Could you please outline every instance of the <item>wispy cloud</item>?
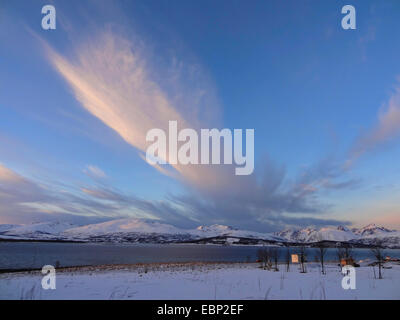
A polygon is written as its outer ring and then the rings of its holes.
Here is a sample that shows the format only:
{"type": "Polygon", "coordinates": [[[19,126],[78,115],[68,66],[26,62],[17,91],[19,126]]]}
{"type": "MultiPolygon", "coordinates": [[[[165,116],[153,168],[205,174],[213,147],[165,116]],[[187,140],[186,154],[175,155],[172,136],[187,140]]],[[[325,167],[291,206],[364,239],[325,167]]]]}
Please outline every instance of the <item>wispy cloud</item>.
{"type": "MultiPolygon", "coordinates": [[[[74,58],[65,58],[47,46],[47,52],[54,66],[71,87],[76,98],[87,111],[99,119],[106,125],[114,130],[128,143],[140,151],[145,152],[148,146],[146,135],[150,129],[158,128],[168,132],[168,121],[173,120],[177,121],[179,128],[192,128],[197,129],[208,126],[200,120],[211,117],[206,107],[204,111],[199,100],[209,92],[202,88],[190,88],[191,92],[179,91],[174,90],[184,90],[185,84],[179,82],[182,64],[174,61],[168,72],[169,78],[162,85],[153,79],[157,73],[150,67],[151,63],[145,59],[142,46],[137,46],[109,30],[98,35],[95,39],[84,44],[77,45],[74,58]],[[162,86],[175,89],[167,91],[163,90],[162,86]],[[207,116],[200,114],[206,112],[207,116]],[[187,105],[182,105],[183,100],[187,105]]],[[[193,184],[206,186],[221,179],[214,179],[215,171],[213,166],[201,166],[181,165],[177,164],[172,166],[179,174],[181,178],[193,184]]],[[[155,167],[163,173],[167,173],[166,168],[162,167],[155,167]]]]}
{"type": "Polygon", "coordinates": [[[99,167],[93,165],[89,165],[84,169],[84,173],[88,175],[90,177],[96,179],[102,179],[107,177],[107,176],[104,171],[99,168],[99,167]]]}
{"type": "MultiPolygon", "coordinates": [[[[191,91],[181,91],[185,85],[181,83],[183,79],[179,76],[182,64],[175,59],[169,71],[168,85],[158,81],[161,77],[157,73],[162,71],[151,68],[152,64],[144,53],[143,46],[139,46],[110,31],[100,34],[84,44],[75,45],[75,55],[66,58],[47,46],[47,53],[55,68],[71,87],[76,98],[86,110],[116,132],[128,143],[141,152],[145,152],[147,145],[145,137],[148,130],[158,128],[168,131],[168,120],[177,120],[179,128],[208,128],[212,122],[203,121],[214,117],[202,115],[203,110],[199,106],[199,97],[207,97],[208,90],[196,88],[191,91]]],[[[284,214],[314,214],[322,212],[315,193],[298,183],[287,185],[284,170],[273,166],[268,162],[252,176],[235,176],[233,166],[203,165],[172,165],[172,171],[164,166],[156,167],[159,171],[181,181],[186,186],[187,194],[179,196],[175,195],[169,197],[168,201],[141,202],[136,199],[130,204],[162,218],[176,220],[177,212],[191,221],[214,222],[229,222],[237,225],[246,224],[251,217],[254,228],[260,223],[266,225],[281,224],[285,221],[299,221],[289,217],[285,218],[284,214]],[[266,172],[264,178],[259,179],[262,170],[266,172]]],[[[116,194],[97,189],[86,188],[81,190],[94,198],[116,201],[116,194]]],[[[319,190],[329,187],[332,179],[325,179],[325,184],[317,183],[311,178],[307,185],[313,184],[319,190]]],[[[315,223],[325,224],[326,220],[314,218],[315,223]]],[[[338,184],[337,188],[348,186],[338,184]]],[[[202,73],[196,66],[196,72],[202,73]]]]}
{"type": "Polygon", "coordinates": [[[93,221],[101,221],[109,218],[119,209],[112,204],[103,203],[99,201],[94,201],[90,198],[86,198],[80,194],[67,191],[61,186],[39,183],[20,174],[4,165],[0,164],[0,223],[22,223],[47,220],[63,220],[72,221],[78,223],[93,221]]]}
{"type": "Polygon", "coordinates": [[[365,154],[371,152],[400,136],[400,87],[398,87],[389,100],[381,109],[378,118],[377,124],[373,127],[361,134],[354,144],[350,151],[349,158],[346,165],[349,166],[360,157],[365,154]]]}
{"type": "Polygon", "coordinates": [[[24,179],[22,177],[6,167],[0,163],[0,181],[4,183],[4,182],[14,184],[24,183],[24,179]]]}

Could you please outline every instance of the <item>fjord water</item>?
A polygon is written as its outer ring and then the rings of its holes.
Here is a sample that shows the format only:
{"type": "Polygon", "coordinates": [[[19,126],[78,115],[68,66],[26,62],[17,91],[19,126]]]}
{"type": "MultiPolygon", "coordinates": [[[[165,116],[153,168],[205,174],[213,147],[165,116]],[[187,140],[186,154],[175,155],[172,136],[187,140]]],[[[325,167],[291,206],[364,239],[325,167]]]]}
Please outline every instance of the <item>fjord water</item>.
{"type": "MultiPolygon", "coordinates": [[[[45,265],[61,266],[59,267],[116,264],[148,263],[157,262],[255,262],[259,246],[231,246],[188,244],[122,244],[100,243],[62,243],[40,242],[0,242],[0,269],[34,269],[41,268],[45,265]]],[[[365,259],[374,259],[369,249],[354,249],[353,254],[356,260],[365,259]]],[[[336,261],[336,249],[328,249],[326,256],[326,261],[336,261]]],[[[400,258],[400,249],[386,249],[385,255],[400,258]]],[[[316,249],[307,248],[307,261],[315,261],[316,249]]],[[[280,261],[284,260],[286,249],[280,247],[280,261]]],[[[299,248],[291,248],[291,253],[296,253],[299,248]]]]}

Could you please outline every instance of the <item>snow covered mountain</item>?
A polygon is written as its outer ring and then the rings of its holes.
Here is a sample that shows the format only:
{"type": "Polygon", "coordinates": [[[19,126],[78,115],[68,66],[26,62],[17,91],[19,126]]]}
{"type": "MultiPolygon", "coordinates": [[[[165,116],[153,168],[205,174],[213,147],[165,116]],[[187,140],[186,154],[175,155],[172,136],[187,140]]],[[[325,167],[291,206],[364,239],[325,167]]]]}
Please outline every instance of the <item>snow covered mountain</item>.
{"type": "Polygon", "coordinates": [[[0,232],[5,232],[11,229],[13,229],[18,227],[21,225],[11,224],[0,224],[0,232]]]}
{"type": "Polygon", "coordinates": [[[323,241],[321,240],[340,241],[348,241],[353,239],[358,238],[358,235],[344,226],[340,226],[336,227],[326,227],[318,229],[312,227],[308,227],[303,229],[287,229],[283,231],[275,233],[275,235],[283,238],[291,242],[306,242],[304,243],[323,241]]]}
{"type": "Polygon", "coordinates": [[[171,225],[152,220],[130,218],[107,221],[106,222],[81,226],[77,226],[66,223],[56,223],[52,222],[31,224],[27,225],[0,225],[0,237],[9,238],[69,240],[73,240],[97,242],[107,241],[114,242],[138,242],[142,243],[151,242],[161,243],[170,242],[182,242],[206,238],[221,237],[247,238],[274,241],[282,241],[282,238],[273,235],[269,233],[262,233],[236,229],[232,227],[222,225],[200,226],[195,229],[181,229],[171,225]]]}
{"type": "Polygon", "coordinates": [[[349,229],[343,226],[333,227],[326,227],[318,229],[312,227],[308,227],[303,229],[289,229],[279,232],[273,234],[277,236],[281,237],[290,242],[299,242],[310,243],[324,240],[346,242],[350,242],[354,244],[375,245],[380,243],[384,246],[389,247],[400,247],[400,231],[390,230],[383,227],[376,226],[375,224],[371,224],[362,228],[358,228],[349,229]]]}
{"type": "Polygon", "coordinates": [[[47,222],[24,225],[0,225],[0,239],[30,239],[53,240],[63,240],[101,242],[159,243],[197,241],[205,239],[202,243],[245,243],[252,244],[269,242],[278,244],[283,242],[302,243],[311,243],[326,240],[340,242],[347,242],[359,245],[373,245],[380,243],[387,247],[400,248],[400,232],[371,224],[362,228],[356,228],[350,229],[343,226],[318,228],[310,227],[299,229],[287,229],[273,234],[256,232],[238,229],[228,226],[216,224],[209,226],[200,226],[195,229],[182,229],[158,221],[132,218],[107,221],[108,222],[78,226],[69,223],[55,222],[47,222]],[[253,239],[246,242],[238,242],[237,239],[253,239]],[[206,239],[218,238],[216,242],[206,240],[206,239]]]}
{"type": "Polygon", "coordinates": [[[76,225],[70,223],[64,222],[42,222],[36,223],[23,225],[0,225],[0,235],[4,235],[10,237],[34,239],[51,239],[58,238],[62,239],[62,236],[58,237],[64,231],[71,228],[76,227],[76,225]],[[9,226],[5,228],[4,226],[9,226]]]}
{"type": "Polygon", "coordinates": [[[132,242],[154,242],[158,243],[171,242],[176,242],[189,240],[193,237],[187,231],[180,229],[168,224],[161,223],[157,221],[147,220],[141,219],[130,218],[115,220],[73,228],[64,231],[62,235],[68,238],[92,241],[132,242]]]}
{"type": "Polygon", "coordinates": [[[261,233],[236,229],[229,226],[220,225],[200,226],[195,229],[186,230],[178,228],[168,224],[161,223],[157,221],[138,219],[121,219],[69,229],[64,231],[63,235],[70,238],[78,238],[99,241],[103,240],[116,241],[149,242],[153,241],[158,242],[172,242],[196,240],[198,239],[225,236],[243,238],[277,240],[281,240],[280,238],[266,233],[261,233]]]}
{"type": "Polygon", "coordinates": [[[356,230],[355,229],[355,233],[359,235],[359,240],[352,240],[364,245],[374,245],[379,244],[385,247],[392,248],[400,248],[400,231],[387,229],[387,228],[376,226],[375,224],[371,224],[367,226],[356,230]]]}
{"type": "Polygon", "coordinates": [[[90,236],[107,234],[116,233],[137,233],[150,234],[154,233],[161,234],[186,234],[187,232],[168,224],[164,224],[157,221],[146,220],[138,219],[131,219],[123,219],[113,220],[101,223],[87,225],[79,227],[69,229],[64,231],[65,234],[76,235],[90,236]]]}
{"type": "Polygon", "coordinates": [[[270,240],[274,240],[281,241],[282,238],[269,233],[261,233],[252,231],[242,230],[237,229],[232,227],[223,225],[216,224],[209,226],[200,226],[193,230],[189,230],[189,233],[195,236],[200,238],[204,238],[220,236],[227,236],[244,238],[248,238],[270,240]]]}
{"type": "Polygon", "coordinates": [[[374,224],[370,224],[360,229],[352,229],[354,233],[362,237],[367,237],[365,236],[371,237],[382,236],[386,236],[390,233],[396,231],[394,230],[390,230],[386,228],[377,226],[374,224]]]}

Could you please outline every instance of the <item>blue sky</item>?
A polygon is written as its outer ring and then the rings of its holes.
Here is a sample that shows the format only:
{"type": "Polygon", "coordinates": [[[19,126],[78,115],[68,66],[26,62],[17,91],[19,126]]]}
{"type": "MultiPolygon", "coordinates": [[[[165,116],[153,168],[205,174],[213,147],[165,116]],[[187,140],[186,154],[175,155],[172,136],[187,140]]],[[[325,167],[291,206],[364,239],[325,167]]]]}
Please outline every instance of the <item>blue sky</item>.
{"type": "Polygon", "coordinates": [[[62,219],[83,223],[123,217],[140,217],[157,219],[183,227],[217,223],[255,230],[272,231],[288,226],[347,224],[357,226],[372,222],[392,227],[400,227],[400,143],[400,41],[396,35],[400,29],[400,4],[396,1],[351,1],[356,10],[357,30],[342,30],[341,25],[343,1],[151,1],[4,1],[0,7],[0,223],[23,223],[53,219],[62,219]],[[236,177],[223,168],[187,168],[172,177],[142,161],[145,129],[177,118],[202,128],[255,128],[255,172],[249,177],[236,177]],[[56,7],[57,30],[41,29],[41,6],[51,3],[56,7]]]}

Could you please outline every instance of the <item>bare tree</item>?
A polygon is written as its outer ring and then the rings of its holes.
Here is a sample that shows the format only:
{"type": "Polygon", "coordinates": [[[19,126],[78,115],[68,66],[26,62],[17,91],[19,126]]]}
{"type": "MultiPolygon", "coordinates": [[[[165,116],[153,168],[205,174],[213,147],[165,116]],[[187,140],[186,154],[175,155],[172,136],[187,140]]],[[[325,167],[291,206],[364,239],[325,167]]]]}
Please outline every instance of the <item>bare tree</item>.
{"type": "Polygon", "coordinates": [[[263,247],[261,250],[261,248],[257,250],[257,260],[260,261],[261,265],[261,267],[265,268],[265,250],[263,247]]]}
{"type": "Polygon", "coordinates": [[[320,262],[321,266],[321,273],[324,274],[325,274],[324,262],[325,258],[324,260],[327,250],[327,248],[323,241],[322,237],[320,235],[319,240],[316,246],[317,248],[318,249],[316,258],[317,262],[320,262]]]}
{"type": "Polygon", "coordinates": [[[321,265],[321,273],[324,274],[325,274],[324,260],[327,251],[327,247],[321,242],[320,241],[317,245],[317,254],[316,259],[321,265]]]}
{"type": "Polygon", "coordinates": [[[306,250],[305,246],[300,246],[299,256],[301,265],[301,273],[306,273],[306,250]]]}
{"type": "Polygon", "coordinates": [[[289,272],[290,270],[290,262],[291,256],[290,247],[288,246],[286,246],[285,259],[286,268],[286,272],[289,272]]]}
{"type": "Polygon", "coordinates": [[[351,246],[349,245],[345,245],[344,250],[344,259],[348,260],[352,260],[353,258],[353,250],[351,246]]]}
{"type": "Polygon", "coordinates": [[[274,247],[270,249],[271,255],[271,259],[274,263],[274,267],[275,271],[279,271],[278,266],[278,262],[280,253],[278,248],[274,247]]]}
{"type": "Polygon", "coordinates": [[[378,241],[374,247],[370,249],[371,252],[374,256],[378,265],[379,271],[379,279],[383,279],[381,270],[384,262],[384,253],[382,243],[381,241],[378,241]]]}
{"type": "Polygon", "coordinates": [[[264,269],[268,269],[268,271],[271,267],[271,254],[270,249],[266,248],[262,248],[257,251],[257,256],[258,260],[260,260],[264,269]]]}

